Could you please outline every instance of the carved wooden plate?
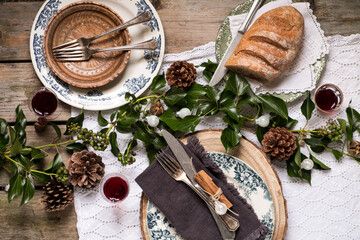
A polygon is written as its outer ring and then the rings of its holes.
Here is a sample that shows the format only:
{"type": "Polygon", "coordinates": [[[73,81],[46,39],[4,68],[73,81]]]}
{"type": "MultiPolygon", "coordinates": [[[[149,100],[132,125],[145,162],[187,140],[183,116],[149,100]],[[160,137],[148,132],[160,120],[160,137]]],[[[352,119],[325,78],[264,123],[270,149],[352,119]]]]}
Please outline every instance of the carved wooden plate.
{"type": "MultiPolygon", "coordinates": [[[[76,2],[65,7],[59,10],[50,21],[46,28],[43,43],[45,59],[53,72],[61,79],[71,85],[82,88],[92,88],[102,86],[115,79],[124,69],[130,57],[130,51],[125,51],[107,52],[94,54],[89,60],[80,62],[59,62],[55,60],[52,51],[53,47],[81,37],[91,37],[99,34],[117,26],[123,23],[123,19],[112,10],[106,6],[95,2],[76,2]]],[[[105,48],[126,45],[130,45],[130,36],[128,30],[118,31],[93,41],[90,46],[92,48],[105,48]]]]}

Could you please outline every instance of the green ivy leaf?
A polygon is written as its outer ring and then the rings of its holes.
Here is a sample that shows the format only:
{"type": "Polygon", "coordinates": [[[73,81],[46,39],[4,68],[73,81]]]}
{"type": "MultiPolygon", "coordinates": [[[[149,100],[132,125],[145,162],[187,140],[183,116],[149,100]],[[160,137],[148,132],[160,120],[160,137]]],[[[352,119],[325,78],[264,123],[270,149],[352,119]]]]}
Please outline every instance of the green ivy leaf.
{"type": "Polygon", "coordinates": [[[191,87],[187,92],[187,95],[192,97],[194,98],[198,98],[204,96],[206,94],[206,90],[205,90],[204,86],[200,85],[201,84],[194,83],[191,87]]]}
{"type": "Polygon", "coordinates": [[[336,159],[337,160],[339,160],[343,155],[343,153],[335,149],[332,149],[332,152],[336,159]]]}
{"type": "Polygon", "coordinates": [[[166,86],[166,82],[164,74],[160,75],[158,75],[154,77],[151,85],[151,89],[154,93],[155,92],[161,89],[166,86]]]}
{"type": "Polygon", "coordinates": [[[234,106],[228,106],[230,107],[226,107],[222,109],[222,112],[228,115],[229,117],[237,122],[241,121],[240,120],[238,111],[236,107],[234,106]]]}
{"type": "Polygon", "coordinates": [[[236,107],[235,104],[234,100],[235,102],[236,95],[232,93],[232,92],[228,90],[224,90],[221,94],[219,101],[219,103],[221,106],[222,107],[227,107],[231,106],[232,107],[236,107]]]}
{"type": "Polygon", "coordinates": [[[142,141],[146,144],[152,144],[153,139],[152,138],[151,134],[147,131],[147,128],[144,122],[138,122],[136,125],[137,129],[136,130],[133,134],[133,136],[137,139],[141,140],[142,141]]]}
{"type": "Polygon", "coordinates": [[[309,91],[307,91],[307,97],[304,101],[301,107],[301,111],[302,113],[308,121],[311,117],[314,109],[315,109],[315,105],[313,101],[311,100],[311,96],[309,91]]]}
{"type": "Polygon", "coordinates": [[[208,60],[208,61],[201,64],[200,66],[206,68],[203,71],[203,75],[207,81],[210,81],[214,73],[215,72],[218,65],[217,63],[213,63],[212,61],[208,60]]]}
{"type": "Polygon", "coordinates": [[[206,85],[205,88],[206,88],[207,96],[210,100],[216,103],[218,102],[221,96],[221,91],[219,89],[211,87],[208,85],[206,85]]]}
{"type": "Polygon", "coordinates": [[[257,138],[260,143],[262,142],[264,136],[268,130],[268,128],[263,128],[259,126],[258,126],[256,130],[256,134],[257,138]]]}
{"type": "Polygon", "coordinates": [[[113,155],[117,157],[119,155],[120,151],[118,147],[117,140],[117,136],[116,132],[112,132],[109,134],[111,147],[111,153],[112,151],[113,155]]]}
{"type": "Polygon", "coordinates": [[[167,91],[165,95],[165,99],[164,101],[166,105],[170,107],[173,106],[187,95],[187,93],[185,91],[175,87],[173,87],[168,91],[167,91]]]}
{"type": "Polygon", "coordinates": [[[79,152],[83,150],[87,150],[87,148],[84,144],[77,142],[69,144],[66,146],[66,150],[70,151],[79,152]]]}
{"type": "Polygon", "coordinates": [[[150,165],[156,158],[156,155],[159,151],[158,147],[157,149],[153,144],[147,144],[149,145],[145,145],[146,150],[150,165]]]}
{"type": "Polygon", "coordinates": [[[198,107],[196,113],[197,116],[205,116],[206,113],[207,115],[210,111],[211,110],[216,108],[216,104],[212,102],[200,102],[198,105],[198,107]]]}
{"type": "Polygon", "coordinates": [[[22,200],[20,206],[24,205],[24,204],[28,203],[28,201],[32,199],[34,195],[35,191],[35,188],[33,182],[28,178],[26,178],[24,186],[23,195],[22,200]]]}
{"type": "Polygon", "coordinates": [[[49,122],[50,125],[52,126],[56,133],[59,140],[61,137],[61,131],[59,127],[54,123],[53,122],[49,122]]]}
{"type": "Polygon", "coordinates": [[[61,155],[58,152],[54,157],[53,159],[45,170],[46,172],[55,173],[60,167],[64,166],[61,155]]]}
{"type": "Polygon", "coordinates": [[[36,172],[31,172],[31,175],[43,183],[48,183],[46,182],[50,181],[50,176],[48,176],[48,175],[36,172]]]}
{"type": "Polygon", "coordinates": [[[135,123],[139,120],[141,114],[133,109],[128,109],[127,114],[126,114],[122,117],[120,119],[119,123],[123,126],[127,126],[131,125],[135,123]]]}
{"type": "Polygon", "coordinates": [[[107,126],[109,124],[108,122],[103,116],[100,110],[98,113],[97,120],[98,124],[103,127],[107,126]]]}
{"type": "Polygon", "coordinates": [[[14,142],[10,151],[10,155],[13,156],[15,156],[21,153],[22,147],[22,145],[18,139],[16,138],[15,142],[14,142]]]}
{"type": "Polygon", "coordinates": [[[225,90],[228,90],[232,92],[237,96],[240,96],[246,93],[250,88],[250,86],[248,82],[244,77],[239,74],[233,72],[230,76],[226,83],[225,90]]]}
{"type": "Polygon", "coordinates": [[[117,110],[113,112],[110,116],[110,121],[113,122],[119,111],[120,110],[117,110]]]}
{"type": "Polygon", "coordinates": [[[64,134],[65,135],[70,135],[75,133],[74,129],[70,129],[69,127],[73,124],[77,125],[79,129],[78,129],[79,131],[81,127],[82,128],[83,123],[84,119],[84,112],[82,108],[78,116],[72,117],[67,120],[66,125],[66,130],[64,134]]]}
{"type": "Polygon", "coordinates": [[[19,173],[16,173],[10,180],[10,187],[8,193],[8,202],[10,203],[13,199],[15,196],[19,196],[21,195],[23,191],[23,187],[24,183],[23,178],[19,173]]]}
{"type": "Polygon", "coordinates": [[[221,141],[227,152],[231,149],[235,147],[240,141],[240,140],[242,137],[241,133],[235,131],[229,127],[227,127],[222,131],[221,140],[221,141]]]}
{"type": "Polygon", "coordinates": [[[331,168],[327,166],[319,160],[312,155],[310,153],[310,158],[314,163],[314,167],[315,169],[324,170],[330,170],[331,168]]]}
{"type": "Polygon", "coordinates": [[[269,111],[275,113],[281,117],[287,120],[288,120],[288,110],[286,105],[284,101],[281,99],[277,97],[270,95],[258,95],[257,98],[263,103],[264,107],[264,109],[269,111]]]}
{"type": "Polygon", "coordinates": [[[299,172],[300,169],[294,161],[289,159],[289,160],[286,161],[287,167],[287,172],[290,177],[298,178],[302,178],[301,177],[298,172],[299,172]]]}
{"type": "Polygon", "coordinates": [[[180,120],[180,123],[175,131],[190,132],[194,132],[196,127],[199,123],[201,121],[201,117],[197,116],[186,116],[184,119],[180,120]]]}

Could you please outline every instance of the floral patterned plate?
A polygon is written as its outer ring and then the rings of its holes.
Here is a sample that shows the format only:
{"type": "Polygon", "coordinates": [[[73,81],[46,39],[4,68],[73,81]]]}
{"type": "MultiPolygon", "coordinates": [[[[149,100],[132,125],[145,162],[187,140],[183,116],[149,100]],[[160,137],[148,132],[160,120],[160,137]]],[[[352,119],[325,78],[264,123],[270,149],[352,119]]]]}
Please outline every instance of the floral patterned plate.
{"type": "Polygon", "coordinates": [[[165,44],[165,37],[161,21],[155,9],[148,0],[96,0],[94,1],[105,5],[113,10],[125,21],[132,19],[137,15],[146,10],[150,11],[153,16],[149,22],[130,27],[128,28],[132,43],[142,42],[152,38],[157,40],[159,48],[153,51],[143,50],[132,51],[130,57],[129,61],[124,71],[114,80],[110,83],[103,86],[91,89],[83,89],[72,86],[59,79],[51,70],[46,62],[43,49],[43,44],[44,32],[48,23],[57,11],[70,4],[82,0],[46,0],[40,9],[36,16],[31,30],[30,41],[30,54],[35,71],[43,85],[53,90],[59,99],[72,106],[89,110],[105,110],[118,107],[126,103],[124,96],[127,91],[138,96],[146,90],[150,85],[154,76],[158,73],[164,56],[165,44]]]}
{"type": "MultiPolygon", "coordinates": [[[[243,196],[252,207],[262,223],[267,226],[270,230],[265,239],[268,240],[272,239],[272,234],[274,230],[274,205],[269,191],[266,185],[259,175],[249,166],[238,158],[222,153],[208,153],[209,157],[222,169],[227,178],[227,182],[234,184],[241,196],[243,196]]],[[[160,210],[149,201],[148,200],[146,219],[147,217],[147,228],[148,226],[149,239],[154,240],[184,240],[176,231],[174,227],[160,210]]]]}
{"type": "MultiPolygon", "coordinates": [[[[232,36],[230,30],[230,26],[228,17],[226,17],[220,27],[218,33],[216,40],[215,51],[216,58],[217,62],[220,62],[230,43],[232,39],[232,36]]],[[[325,68],[326,62],[326,57],[322,57],[315,62],[312,67],[313,75],[314,82],[318,82],[325,68]]],[[[237,15],[242,14],[249,12],[253,2],[253,0],[244,1],[231,11],[228,15],[229,16],[237,15]]],[[[286,102],[291,102],[302,96],[305,93],[301,92],[294,93],[288,93],[272,94],[282,99],[286,102]]],[[[270,2],[276,0],[266,0],[264,4],[270,2]]],[[[225,75],[226,80],[227,75],[225,75]]],[[[295,0],[292,1],[296,2],[295,0]]]]}

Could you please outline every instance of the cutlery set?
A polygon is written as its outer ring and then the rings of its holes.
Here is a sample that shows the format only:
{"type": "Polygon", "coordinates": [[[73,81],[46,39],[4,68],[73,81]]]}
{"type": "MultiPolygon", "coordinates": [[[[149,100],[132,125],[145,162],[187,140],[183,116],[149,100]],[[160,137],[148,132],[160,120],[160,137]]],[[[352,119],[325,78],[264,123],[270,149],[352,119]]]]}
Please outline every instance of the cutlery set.
{"type": "Polygon", "coordinates": [[[139,43],[128,45],[116,47],[107,48],[99,49],[93,49],[89,48],[91,42],[95,41],[95,40],[112,33],[116,31],[122,30],[134,25],[146,22],[151,20],[152,16],[149,11],[145,11],[136,17],[118,26],[100,34],[96,36],[89,38],[82,37],[60,45],[56,46],[52,48],[54,57],[58,61],[85,61],[91,58],[92,55],[101,52],[113,51],[134,50],[138,49],[145,50],[155,50],[158,46],[157,41],[153,39],[139,43]]]}

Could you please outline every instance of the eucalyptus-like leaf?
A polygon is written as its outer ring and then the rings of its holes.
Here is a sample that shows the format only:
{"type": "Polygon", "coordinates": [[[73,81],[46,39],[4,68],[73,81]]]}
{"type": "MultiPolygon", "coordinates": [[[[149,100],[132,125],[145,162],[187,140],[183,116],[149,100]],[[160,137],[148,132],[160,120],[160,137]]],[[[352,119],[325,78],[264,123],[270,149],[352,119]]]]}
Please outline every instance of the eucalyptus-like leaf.
{"type": "Polygon", "coordinates": [[[7,123],[5,119],[0,118],[0,134],[5,134],[7,131],[6,132],[8,124],[7,123]]]}
{"type": "Polygon", "coordinates": [[[65,135],[70,135],[75,133],[80,130],[83,124],[84,118],[84,112],[82,108],[78,116],[72,117],[67,120],[66,125],[66,130],[64,134],[65,135]],[[76,128],[78,129],[74,129],[74,126],[78,127],[76,128]]]}
{"type": "Polygon", "coordinates": [[[31,160],[42,159],[46,157],[48,155],[46,154],[39,149],[35,148],[31,148],[31,160]]]}
{"type": "Polygon", "coordinates": [[[194,98],[198,98],[204,96],[206,93],[205,87],[202,85],[196,83],[195,82],[187,92],[187,95],[192,97],[194,98]]]}
{"type": "Polygon", "coordinates": [[[355,132],[357,130],[360,134],[360,114],[354,109],[350,107],[347,107],[346,110],[347,115],[349,124],[352,130],[352,132],[355,132]]]}
{"type": "Polygon", "coordinates": [[[61,167],[65,165],[64,164],[61,156],[58,152],[54,157],[53,159],[48,166],[45,171],[47,172],[54,173],[61,167]]]}
{"type": "Polygon", "coordinates": [[[342,119],[337,119],[338,123],[339,123],[340,127],[344,134],[345,134],[346,138],[349,142],[352,141],[353,135],[353,133],[349,133],[347,130],[347,124],[346,120],[342,119]]]}
{"type": "Polygon", "coordinates": [[[227,152],[231,149],[235,147],[240,141],[240,140],[242,137],[241,133],[239,132],[234,131],[232,128],[228,127],[222,131],[221,140],[221,141],[227,152]]]}
{"type": "Polygon", "coordinates": [[[16,173],[10,180],[10,187],[8,193],[8,202],[10,203],[13,199],[15,196],[19,196],[22,194],[23,190],[24,180],[22,176],[20,174],[16,173]]]}
{"type": "Polygon", "coordinates": [[[315,169],[324,170],[330,170],[331,168],[327,166],[319,160],[312,155],[310,153],[310,158],[314,163],[314,167],[315,169]]]}
{"type": "Polygon", "coordinates": [[[97,120],[98,124],[103,127],[107,126],[109,124],[108,122],[103,116],[100,110],[98,113],[97,120]]]}
{"type": "Polygon", "coordinates": [[[35,191],[35,188],[33,182],[27,177],[26,177],[24,186],[23,195],[20,206],[24,205],[24,204],[28,203],[28,201],[32,199],[34,195],[35,191]]]}
{"type": "Polygon", "coordinates": [[[301,178],[301,177],[298,172],[299,172],[300,169],[299,165],[298,167],[294,160],[290,158],[290,159],[286,161],[287,167],[287,174],[291,177],[297,178],[301,178]]]}
{"type": "Polygon", "coordinates": [[[151,85],[151,89],[154,93],[155,92],[161,89],[166,86],[166,82],[164,74],[160,75],[158,75],[154,77],[151,85]]]}
{"type": "Polygon", "coordinates": [[[309,91],[307,91],[307,96],[303,103],[301,107],[301,111],[302,113],[308,121],[311,117],[314,109],[315,109],[315,105],[313,101],[311,100],[311,96],[309,91]]]}
{"type": "Polygon", "coordinates": [[[50,125],[52,126],[56,133],[59,140],[61,137],[61,131],[59,127],[54,123],[53,122],[49,122],[50,125]]]}
{"type": "Polygon", "coordinates": [[[30,160],[26,156],[19,154],[16,158],[16,160],[22,164],[26,169],[30,168],[31,164],[30,160]]]}
{"type": "Polygon", "coordinates": [[[6,147],[8,144],[10,140],[9,134],[7,133],[3,133],[5,134],[0,134],[0,144],[6,147]]]}
{"type": "Polygon", "coordinates": [[[27,120],[21,108],[21,105],[18,105],[16,108],[16,123],[17,123],[24,129],[26,128],[27,120]]]}
{"type": "Polygon", "coordinates": [[[263,128],[259,126],[258,126],[256,130],[256,135],[259,142],[261,143],[264,137],[264,136],[268,130],[268,128],[263,128]]]}
{"type": "Polygon", "coordinates": [[[274,113],[287,120],[288,120],[288,110],[286,105],[284,101],[281,99],[272,95],[258,95],[257,97],[262,103],[264,107],[264,109],[274,113]]]}
{"type": "Polygon", "coordinates": [[[16,123],[14,127],[17,137],[19,141],[22,145],[24,145],[26,141],[26,133],[25,128],[22,127],[20,123],[16,123]]]}
{"type": "Polygon", "coordinates": [[[16,137],[15,141],[12,146],[10,150],[10,154],[11,156],[15,156],[21,153],[22,147],[22,145],[18,139],[16,137]]]}
{"type": "Polygon", "coordinates": [[[305,143],[309,145],[312,151],[316,153],[320,153],[324,151],[327,144],[328,143],[324,141],[323,138],[319,138],[311,137],[312,138],[308,138],[304,139],[305,143]]]}
{"type": "Polygon", "coordinates": [[[87,150],[87,147],[83,144],[79,142],[75,142],[75,143],[68,144],[66,147],[66,150],[70,151],[79,152],[83,150],[87,150]]]}
{"type": "Polygon", "coordinates": [[[343,153],[335,149],[333,149],[331,150],[336,159],[336,160],[340,160],[343,156],[343,153]]]}
{"type": "MultiPolygon", "coordinates": [[[[50,176],[48,175],[37,172],[35,172],[31,171],[31,175],[43,183],[46,183],[50,181],[50,176]]],[[[42,171],[41,169],[40,171],[42,171]]]]}
{"type": "Polygon", "coordinates": [[[301,156],[300,147],[297,141],[297,148],[294,159],[295,162],[298,167],[301,167],[301,163],[302,161],[301,156]]]}
{"type": "Polygon", "coordinates": [[[17,135],[14,129],[10,126],[8,126],[10,138],[11,139],[11,143],[14,144],[15,140],[17,139],[17,135]]]}
{"type": "Polygon", "coordinates": [[[250,86],[247,80],[242,76],[241,75],[234,72],[230,75],[230,76],[226,83],[225,89],[230,91],[234,93],[236,96],[240,96],[246,93],[250,88],[250,86]]]}
{"type": "Polygon", "coordinates": [[[167,106],[173,106],[187,95],[187,93],[185,91],[175,87],[173,87],[168,91],[166,92],[164,101],[167,106]]]}
{"type": "Polygon", "coordinates": [[[113,112],[110,116],[110,121],[113,122],[119,111],[120,110],[117,110],[113,112]]]}
{"type": "Polygon", "coordinates": [[[111,151],[113,154],[113,155],[117,157],[119,155],[120,151],[118,147],[117,139],[117,135],[116,132],[111,132],[109,135],[110,139],[111,151]]]}

